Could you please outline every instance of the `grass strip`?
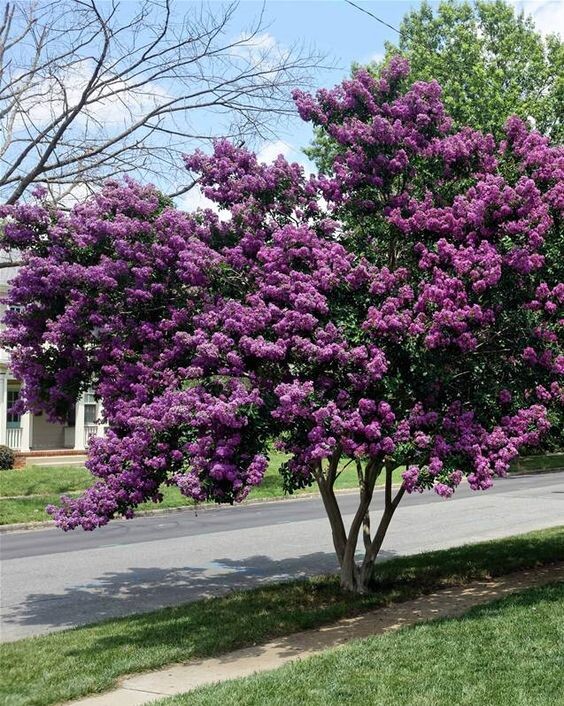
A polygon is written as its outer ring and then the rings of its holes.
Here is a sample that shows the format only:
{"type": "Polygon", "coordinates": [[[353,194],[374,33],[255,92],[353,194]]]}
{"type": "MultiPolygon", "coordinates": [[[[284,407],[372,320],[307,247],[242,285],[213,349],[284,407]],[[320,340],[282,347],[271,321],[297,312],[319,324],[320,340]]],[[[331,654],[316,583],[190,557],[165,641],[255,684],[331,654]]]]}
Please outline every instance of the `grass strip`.
{"type": "MultiPolygon", "coordinates": [[[[75,496],[91,484],[93,478],[84,467],[62,466],[44,467],[36,466],[18,470],[0,471],[0,525],[19,523],[46,521],[50,519],[44,508],[49,504],[58,504],[61,494],[75,496]]],[[[286,456],[272,451],[269,468],[261,485],[251,491],[249,500],[273,498],[281,498],[285,495],[278,469],[286,456]]],[[[193,506],[194,502],[182,495],[177,487],[163,487],[163,501],[158,504],[148,502],[139,506],[140,511],[193,506]]],[[[351,489],[359,487],[356,472],[352,464],[337,478],[336,489],[351,489]]],[[[395,482],[400,482],[402,469],[398,469],[395,474],[395,482]]],[[[316,492],[316,487],[311,487],[297,493],[316,492]]],[[[381,477],[378,484],[382,484],[385,478],[381,477]]]]}
{"type": "MultiPolygon", "coordinates": [[[[73,466],[32,466],[24,469],[0,471],[0,525],[46,521],[50,519],[44,508],[49,504],[58,504],[60,494],[77,495],[91,484],[92,477],[85,468],[73,466]]],[[[287,457],[272,450],[270,457],[270,464],[262,484],[252,490],[249,499],[254,500],[285,497],[284,491],[278,469],[287,457]]],[[[519,458],[512,466],[512,470],[516,475],[538,471],[558,471],[564,469],[564,453],[519,458]]],[[[193,501],[181,495],[177,487],[164,487],[163,492],[164,497],[162,503],[157,504],[149,502],[140,506],[139,510],[146,511],[187,507],[194,505],[193,501]]],[[[336,482],[336,489],[352,489],[357,487],[358,483],[355,469],[352,465],[341,473],[336,482]]],[[[402,469],[396,469],[394,483],[400,483],[402,469]]],[[[297,493],[316,492],[316,487],[311,487],[297,493]]],[[[379,486],[384,480],[382,476],[378,481],[379,486]]]]}
{"type": "Polygon", "coordinates": [[[0,471],[0,496],[5,497],[39,495],[54,495],[71,491],[80,491],[88,487],[92,480],[91,474],[82,466],[60,465],[62,466],[30,466],[25,468],[0,471]]]}
{"type": "Polygon", "coordinates": [[[537,455],[525,457],[518,457],[511,465],[511,472],[517,474],[524,474],[537,471],[549,472],[550,471],[559,471],[564,470],[564,453],[551,453],[543,455],[537,455]]]}
{"type": "Polygon", "coordinates": [[[537,566],[564,559],[564,526],[507,538],[385,561],[379,564],[374,593],[362,597],[341,591],[335,576],[268,585],[254,590],[233,592],[228,595],[51,634],[0,645],[0,702],[6,706],[45,706],[113,688],[120,676],[160,668],[171,663],[221,654],[242,647],[265,642],[272,638],[315,627],[395,602],[409,599],[439,588],[537,566]]]}
{"type": "Polygon", "coordinates": [[[471,610],[461,618],[439,620],[405,628],[395,633],[355,641],[300,662],[295,662],[270,672],[197,689],[187,694],[157,701],[158,706],[300,706],[356,706],[360,704],[384,704],[388,706],[453,706],[555,706],[564,702],[564,584],[560,583],[526,590],[471,610]]]}

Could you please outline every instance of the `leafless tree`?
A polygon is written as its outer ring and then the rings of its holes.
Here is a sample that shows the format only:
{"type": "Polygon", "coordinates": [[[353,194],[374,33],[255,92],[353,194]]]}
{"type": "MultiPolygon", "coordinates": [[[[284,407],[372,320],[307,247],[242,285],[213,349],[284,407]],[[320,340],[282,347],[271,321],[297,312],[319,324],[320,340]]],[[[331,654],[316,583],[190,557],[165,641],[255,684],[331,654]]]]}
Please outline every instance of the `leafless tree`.
{"type": "Polygon", "coordinates": [[[18,202],[33,183],[44,183],[53,199],[60,200],[71,193],[81,196],[107,178],[131,174],[140,179],[156,181],[172,196],[183,194],[191,186],[182,167],[181,155],[200,143],[221,136],[249,140],[271,136],[275,123],[292,111],[290,88],[307,83],[315,70],[321,66],[325,58],[303,45],[281,48],[266,31],[261,13],[247,32],[233,26],[238,4],[214,6],[193,2],[182,6],[163,0],[121,4],[91,0],[62,0],[45,3],[8,2],[0,19],[0,198],[9,205],[18,202]]]}

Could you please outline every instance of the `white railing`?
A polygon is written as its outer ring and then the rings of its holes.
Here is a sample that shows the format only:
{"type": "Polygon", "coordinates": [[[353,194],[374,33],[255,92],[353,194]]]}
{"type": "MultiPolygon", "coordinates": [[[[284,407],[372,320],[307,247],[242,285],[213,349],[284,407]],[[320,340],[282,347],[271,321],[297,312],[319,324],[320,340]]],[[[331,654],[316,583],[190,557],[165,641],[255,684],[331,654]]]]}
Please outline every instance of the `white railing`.
{"type": "Polygon", "coordinates": [[[19,428],[7,428],[6,433],[7,446],[13,450],[21,450],[22,434],[22,427],[19,428]]]}
{"type": "Polygon", "coordinates": [[[90,438],[97,435],[98,425],[84,425],[84,448],[87,448],[88,444],[90,438]]]}

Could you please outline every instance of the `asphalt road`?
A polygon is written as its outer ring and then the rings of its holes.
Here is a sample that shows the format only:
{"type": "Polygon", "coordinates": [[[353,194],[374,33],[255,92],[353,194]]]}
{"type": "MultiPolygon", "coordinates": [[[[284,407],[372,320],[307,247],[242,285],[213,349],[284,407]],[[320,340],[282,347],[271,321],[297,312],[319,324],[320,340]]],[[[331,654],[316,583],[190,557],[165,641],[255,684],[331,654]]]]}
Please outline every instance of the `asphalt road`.
{"type": "MultiPolygon", "coordinates": [[[[11,533],[1,535],[1,640],[8,641],[131,613],[141,612],[276,580],[333,571],[336,567],[328,525],[319,497],[239,506],[194,510],[114,522],[89,534],[79,530],[65,534],[55,528],[11,533]]],[[[495,487],[487,492],[473,492],[463,486],[447,502],[430,493],[407,495],[397,511],[384,544],[382,558],[413,553],[514,534],[564,523],[564,472],[497,480],[495,487]]],[[[345,515],[349,520],[356,504],[356,492],[338,496],[345,515]]],[[[375,513],[382,502],[381,491],[376,493],[373,504],[375,513]]]]}

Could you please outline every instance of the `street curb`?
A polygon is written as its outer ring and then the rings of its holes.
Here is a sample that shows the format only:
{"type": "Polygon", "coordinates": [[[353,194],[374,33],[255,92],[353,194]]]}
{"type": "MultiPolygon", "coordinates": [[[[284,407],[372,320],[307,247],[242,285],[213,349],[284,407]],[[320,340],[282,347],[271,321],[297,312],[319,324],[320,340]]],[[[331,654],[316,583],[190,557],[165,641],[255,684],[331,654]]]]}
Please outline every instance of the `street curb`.
{"type": "MultiPolygon", "coordinates": [[[[296,495],[289,495],[245,501],[232,506],[214,503],[147,510],[136,513],[134,518],[166,515],[190,511],[196,514],[218,509],[220,507],[246,507],[278,502],[297,501],[320,497],[318,491],[296,495]]],[[[48,521],[19,523],[0,525],[0,535],[9,533],[28,532],[51,528],[55,528],[54,520],[48,521]]],[[[521,477],[540,475],[547,475],[551,473],[564,471],[564,468],[554,468],[552,469],[543,469],[536,471],[517,471],[511,472],[510,477],[516,476],[521,477]]],[[[335,495],[343,495],[357,493],[357,489],[337,489],[335,495]]],[[[376,486],[375,491],[384,491],[384,486],[376,486]]],[[[394,484],[393,488],[398,489],[401,484],[394,484]]],[[[122,521],[126,518],[114,518],[122,521]]]]}

